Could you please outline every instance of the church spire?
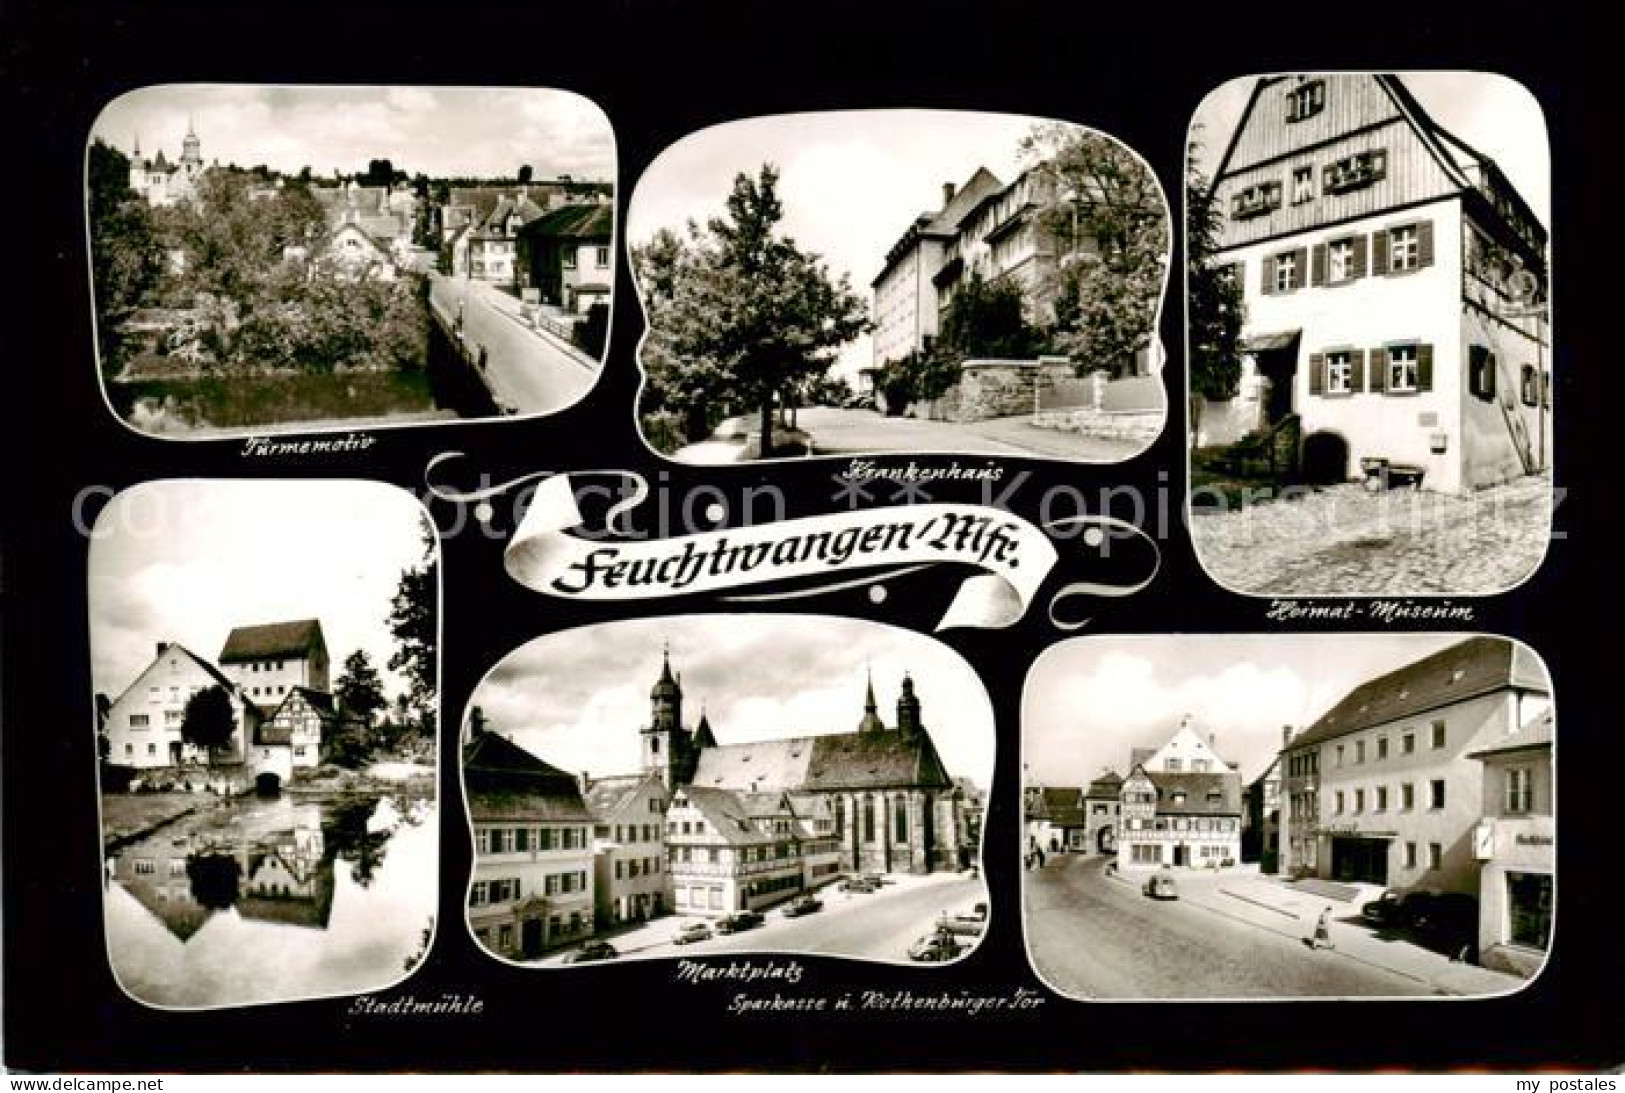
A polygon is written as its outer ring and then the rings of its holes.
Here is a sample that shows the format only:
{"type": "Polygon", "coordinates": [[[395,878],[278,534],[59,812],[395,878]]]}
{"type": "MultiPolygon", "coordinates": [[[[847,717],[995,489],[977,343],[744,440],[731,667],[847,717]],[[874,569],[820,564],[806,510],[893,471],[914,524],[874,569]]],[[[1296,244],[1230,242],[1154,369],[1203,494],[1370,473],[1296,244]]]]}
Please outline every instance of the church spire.
{"type": "Polygon", "coordinates": [[[878,715],[878,706],[874,692],[871,669],[867,674],[867,681],[864,711],[858,730],[860,732],[880,732],[885,731],[885,726],[878,715]]]}

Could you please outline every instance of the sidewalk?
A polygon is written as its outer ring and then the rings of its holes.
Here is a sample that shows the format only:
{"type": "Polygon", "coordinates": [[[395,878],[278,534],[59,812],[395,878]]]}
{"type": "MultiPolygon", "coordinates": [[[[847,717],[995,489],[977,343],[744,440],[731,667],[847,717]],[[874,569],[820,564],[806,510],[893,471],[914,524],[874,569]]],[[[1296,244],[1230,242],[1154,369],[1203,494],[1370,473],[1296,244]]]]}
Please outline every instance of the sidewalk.
{"type": "Polygon", "coordinates": [[[1324,953],[1325,957],[1352,960],[1431,985],[1437,993],[1478,997],[1508,993],[1523,987],[1525,981],[1518,977],[1459,962],[1404,939],[1382,937],[1359,916],[1361,901],[1372,894],[1364,892],[1353,900],[1341,901],[1296,888],[1276,878],[1244,873],[1177,874],[1181,897],[1193,905],[1300,942],[1311,937],[1320,912],[1332,907],[1331,937],[1335,948],[1324,953]]]}

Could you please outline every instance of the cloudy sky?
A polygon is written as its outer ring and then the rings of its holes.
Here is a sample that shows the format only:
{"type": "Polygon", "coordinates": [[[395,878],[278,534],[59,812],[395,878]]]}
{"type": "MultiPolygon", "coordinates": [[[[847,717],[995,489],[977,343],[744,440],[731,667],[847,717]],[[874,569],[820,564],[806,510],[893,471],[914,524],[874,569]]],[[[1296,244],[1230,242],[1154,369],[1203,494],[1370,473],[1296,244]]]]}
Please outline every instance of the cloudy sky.
{"type": "Polygon", "coordinates": [[[1028,779],[1051,785],[1085,785],[1107,766],[1125,775],[1130,751],[1136,747],[1157,747],[1172,736],[1187,713],[1201,734],[1216,733],[1218,754],[1237,763],[1246,782],[1259,776],[1280,748],[1283,725],[1301,732],[1358,684],[1464,640],[1460,635],[1340,636],[1218,636],[1087,638],[1066,642],[1046,652],[1032,671],[1023,699],[1023,759],[1028,779]]]}
{"type": "Polygon", "coordinates": [[[204,160],[249,167],[262,164],[294,174],[308,165],[317,176],[364,171],[370,159],[387,158],[400,170],[432,176],[509,177],[528,163],[539,180],[565,173],[579,179],[615,181],[614,137],[607,117],[593,102],[572,93],[548,89],[225,85],[163,85],[129,92],[105,107],[91,133],[128,154],[138,138],[143,155],[151,158],[161,149],[172,162],[179,157],[189,122],[195,126],[204,160]]]}
{"type": "MultiPolygon", "coordinates": [[[[642,244],[663,227],[680,231],[690,218],[700,223],[721,215],[735,176],[742,171],[754,176],[764,162],[780,168],[779,195],[786,211],[780,231],[825,258],[833,274],[849,273],[854,289],[869,302],[871,281],[879,272],[888,250],[920,213],[940,210],[944,182],[961,184],[983,165],[1004,183],[1012,182],[1020,170],[1019,143],[1042,118],[953,111],[881,110],[783,115],[726,123],[689,135],[661,152],[638,181],[628,209],[628,239],[642,244]]],[[[865,335],[843,352],[837,370],[849,374],[872,363],[870,339],[865,335]]]]}
{"type": "Polygon", "coordinates": [[[344,658],[357,649],[365,649],[392,699],[405,683],[386,667],[395,646],[385,623],[402,569],[420,563],[422,509],[410,495],[392,487],[363,482],[239,482],[185,480],[150,483],[121,493],[104,508],[95,526],[89,565],[92,672],[95,689],[116,698],[150,663],[157,641],[175,641],[207,660],[217,656],[234,626],[314,618],[321,622],[336,682],[344,658]]]}
{"type": "MultiPolygon", "coordinates": [[[[1537,101],[1518,83],[1506,77],[1484,73],[1405,73],[1400,79],[1438,124],[1496,162],[1546,227],[1550,228],[1550,153],[1544,118],[1537,101]]],[[[1202,125],[1198,166],[1210,178],[1257,80],[1253,76],[1230,81],[1206,96],[1194,119],[1202,125]]]]}
{"type": "Polygon", "coordinates": [[[682,674],[685,723],[697,724],[703,705],[720,744],[853,731],[862,716],[866,668],[872,668],[881,720],[894,727],[899,684],[905,669],[914,678],[925,724],[951,776],[966,776],[985,789],[991,780],[995,750],[991,708],[977,676],[957,654],[930,638],[864,621],[821,617],[740,614],[615,622],[543,637],[527,644],[500,663],[474,693],[473,703],[482,707],[490,727],[563,770],[603,775],[636,772],[640,767],[640,730],[649,721],[649,691],[660,675],[662,643],[669,640],[673,670],[682,674]]]}

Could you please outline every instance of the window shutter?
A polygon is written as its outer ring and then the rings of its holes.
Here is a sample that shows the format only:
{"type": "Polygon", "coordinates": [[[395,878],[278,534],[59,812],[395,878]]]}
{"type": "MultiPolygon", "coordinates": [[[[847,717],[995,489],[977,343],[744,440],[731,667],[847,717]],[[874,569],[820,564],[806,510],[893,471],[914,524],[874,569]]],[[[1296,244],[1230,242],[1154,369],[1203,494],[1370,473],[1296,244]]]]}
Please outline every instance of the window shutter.
{"type": "Polygon", "coordinates": [[[1325,361],[1324,354],[1318,353],[1312,353],[1309,358],[1309,393],[1313,396],[1318,396],[1324,394],[1325,384],[1325,361]]]}
{"type": "Polygon", "coordinates": [[[1434,258],[1434,239],[1433,224],[1431,220],[1421,222],[1417,225],[1418,241],[1418,268],[1432,266],[1434,258]]]}
{"type": "MultiPolygon", "coordinates": [[[[1433,355],[1433,347],[1429,344],[1424,343],[1417,346],[1418,375],[1417,380],[1417,387],[1419,391],[1432,391],[1433,355]]],[[[1493,374],[1492,372],[1491,386],[1493,391],[1493,374]]]]}
{"type": "Polygon", "coordinates": [[[1366,390],[1366,354],[1364,350],[1355,349],[1350,352],[1350,388],[1353,393],[1360,393],[1366,390]]]}
{"type": "Polygon", "coordinates": [[[1389,251],[1389,238],[1386,229],[1372,233],[1373,274],[1384,275],[1390,272],[1389,251]]]}
{"type": "Polygon", "coordinates": [[[1367,271],[1367,237],[1363,234],[1355,236],[1352,242],[1353,255],[1352,260],[1352,267],[1350,274],[1351,279],[1365,276],[1367,271]]]}
{"type": "Polygon", "coordinates": [[[1327,275],[1327,245],[1323,243],[1314,245],[1311,251],[1311,278],[1310,283],[1315,286],[1325,285],[1327,275]]]}
{"type": "Polygon", "coordinates": [[[1369,364],[1370,390],[1374,392],[1386,392],[1388,376],[1388,355],[1386,349],[1378,347],[1371,350],[1369,354],[1369,364]]]}
{"type": "Polygon", "coordinates": [[[1261,290],[1264,295],[1275,294],[1276,258],[1273,256],[1265,256],[1261,264],[1262,277],[1261,282],[1261,290]]]}
{"type": "Polygon", "coordinates": [[[1293,278],[1291,287],[1295,289],[1303,287],[1306,282],[1308,252],[1306,248],[1298,248],[1294,253],[1294,265],[1293,278]]]}

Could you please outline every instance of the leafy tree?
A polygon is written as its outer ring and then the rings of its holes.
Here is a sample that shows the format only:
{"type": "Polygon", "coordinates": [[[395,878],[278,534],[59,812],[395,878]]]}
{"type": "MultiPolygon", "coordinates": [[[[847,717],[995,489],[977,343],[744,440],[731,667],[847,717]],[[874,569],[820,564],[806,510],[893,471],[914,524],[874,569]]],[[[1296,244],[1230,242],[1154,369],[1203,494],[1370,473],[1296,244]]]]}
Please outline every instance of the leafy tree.
{"type": "Polygon", "coordinates": [[[344,712],[359,718],[370,724],[375,713],[387,704],[380,678],[365,650],[357,649],[344,661],[343,670],[335,683],[334,690],[344,712]]]}
{"type": "Polygon", "coordinates": [[[760,409],[762,455],[771,455],[774,400],[829,369],[839,348],[870,328],[864,301],[853,292],[846,274],[832,279],[819,255],[801,250],[793,240],[778,234],[784,211],[777,193],[778,170],[765,163],[754,177],[740,172],[725,202],[726,215],[712,218],[703,232],[691,224],[685,253],[672,269],[673,283],[669,304],[651,309],[651,339],[679,377],[692,365],[701,370],[709,398],[727,397],[760,409]]]}
{"type": "Polygon", "coordinates": [[[533,176],[533,169],[531,165],[527,163],[520,166],[517,175],[517,180],[521,185],[531,183],[533,176]]]}
{"type": "Polygon", "coordinates": [[[387,665],[390,669],[402,672],[407,678],[411,703],[427,718],[436,707],[438,678],[437,651],[438,626],[437,609],[439,583],[437,542],[432,526],[425,520],[422,526],[423,558],[419,565],[406,568],[401,574],[386,623],[397,645],[387,665]]]}
{"type": "Polygon", "coordinates": [[[364,185],[375,186],[387,186],[392,184],[395,180],[397,173],[391,161],[386,158],[369,160],[367,171],[361,180],[364,185]]]}
{"type": "Polygon", "coordinates": [[[184,709],[181,730],[181,740],[196,747],[211,750],[227,746],[232,740],[236,729],[236,713],[232,699],[225,688],[217,684],[200,690],[189,698],[184,709]]]}
{"type": "Polygon", "coordinates": [[[99,320],[97,330],[103,372],[114,375],[122,365],[119,325],[137,309],[158,281],[163,268],[163,249],[157,238],[152,214],[144,199],[129,188],[129,159],[98,138],[88,152],[87,179],[93,283],[99,320]]]}
{"type": "Polygon", "coordinates": [[[985,282],[979,273],[974,273],[955,292],[944,312],[939,334],[933,348],[965,358],[981,357],[1023,359],[1037,352],[1043,340],[1039,331],[1028,321],[1025,295],[1020,285],[1008,279],[985,282]]]}
{"type": "Polygon", "coordinates": [[[1190,358],[1191,426],[1193,432],[1199,427],[1202,408],[1207,400],[1234,398],[1241,376],[1241,329],[1245,319],[1244,289],[1228,268],[1213,261],[1223,224],[1223,212],[1214,199],[1211,183],[1196,167],[1199,145],[1194,138],[1188,150],[1186,179],[1187,235],[1186,243],[1187,319],[1190,358]]]}
{"type": "Polygon", "coordinates": [[[1048,286],[1054,298],[1053,346],[1073,358],[1080,372],[1102,367],[1111,368],[1150,345],[1163,286],[1169,243],[1169,215],[1160,189],[1150,170],[1124,146],[1104,135],[1060,122],[1037,125],[1023,143],[1023,151],[1031,160],[1043,203],[1039,221],[1054,240],[1059,260],[1048,286]]]}
{"type": "Polygon", "coordinates": [[[193,899],[203,908],[214,910],[229,910],[240,898],[241,864],[235,856],[225,853],[210,852],[190,855],[185,864],[193,899]]]}

